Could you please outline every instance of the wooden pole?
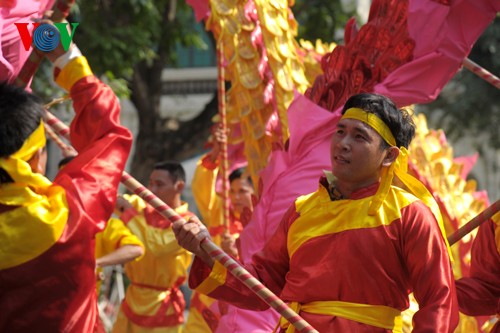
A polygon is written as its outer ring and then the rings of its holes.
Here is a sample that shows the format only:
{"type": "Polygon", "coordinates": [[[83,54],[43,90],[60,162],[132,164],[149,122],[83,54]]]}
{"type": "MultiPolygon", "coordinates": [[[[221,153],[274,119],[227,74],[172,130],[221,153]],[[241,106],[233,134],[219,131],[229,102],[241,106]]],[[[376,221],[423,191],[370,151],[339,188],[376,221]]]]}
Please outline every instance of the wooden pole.
{"type": "Polygon", "coordinates": [[[498,89],[500,89],[500,79],[490,72],[480,66],[471,60],[467,58],[465,58],[463,62],[463,66],[478,76],[494,86],[498,89]]]}
{"type": "Polygon", "coordinates": [[[229,168],[227,146],[227,127],[226,104],[225,76],[224,51],[222,39],[218,43],[217,53],[218,57],[218,105],[222,128],[223,133],[226,138],[221,146],[221,155],[220,166],[222,182],[222,192],[221,196],[223,205],[223,221],[226,232],[229,232],[230,218],[229,186],[229,168]]]}
{"type": "Polygon", "coordinates": [[[448,237],[448,241],[450,246],[457,242],[461,239],[466,235],[496,214],[500,209],[500,200],[499,199],[475,217],[470,221],[460,228],[454,233],[448,237]]]}
{"type": "MultiPolygon", "coordinates": [[[[230,273],[236,277],[265,302],[273,308],[301,333],[319,333],[308,323],[259,281],[240,265],[211,241],[207,239],[200,245],[213,259],[218,261],[226,267],[230,273]]],[[[186,224],[186,221],[171,208],[130,175],[124,171],[121,178],[121,182],[131,191],[142,198],[159,212],[163,216],[173,223],[179,221],[186,224]]],[[[62,136],[69,140],[69,128],[52,114],[46,110],[44,114],[44,121],[62,136]]]]}

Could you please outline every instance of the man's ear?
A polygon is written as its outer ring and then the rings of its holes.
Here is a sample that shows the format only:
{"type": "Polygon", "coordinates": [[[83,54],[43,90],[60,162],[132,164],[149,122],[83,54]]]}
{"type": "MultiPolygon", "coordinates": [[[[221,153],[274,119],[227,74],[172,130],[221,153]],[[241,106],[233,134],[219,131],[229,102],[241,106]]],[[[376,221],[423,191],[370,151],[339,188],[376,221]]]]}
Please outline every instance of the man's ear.
{"type": "Polygon", "coordinates": [[[38,173],[43,173],[43,172],[45,168],[42,164],[42,158],[43,148],[39,148],[34,154],[31,158],[27,161],[31,168],[33,172],[38,173]]]}
{"type": "Polygon", "coordinates": [[[176,182],[175,187],[177,191],[177,192],[181,193],[184,190],[185,186],[185,182],[180,180],[176,182]]]}
{"type": "Polygon", "coordinates": [[[399,155],[400,151],[399,148],[398,148],[394,146],[387,148],[386,155],[382,163],[382,166],[387,167],[388,167],[396,160],[399,155]]]}

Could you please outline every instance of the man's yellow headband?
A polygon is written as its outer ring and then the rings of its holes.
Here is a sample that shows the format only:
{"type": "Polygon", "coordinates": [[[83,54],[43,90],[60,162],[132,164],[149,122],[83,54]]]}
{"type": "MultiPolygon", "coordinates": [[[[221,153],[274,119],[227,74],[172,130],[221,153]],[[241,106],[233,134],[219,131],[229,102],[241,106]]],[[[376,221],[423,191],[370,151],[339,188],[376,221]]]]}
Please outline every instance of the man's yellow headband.
{"type": "Polygon", "coordinates": [[[396,146],[396,141],[392,133],[389,128],[378,116],[373,113],[366,112],[362,109],[358,108],[350,108],[343,114],[342,119],[355,119],[363,122],[367,124],[371,127],[391,146],[396,146]]]}
{"type": "Polygon", "coordinates": [[[27,163],[39,149],[45,146],[46,141],[43,122],[38,126],[35,130],[25,141],[21,148],[13,154],[4,158],[0,158],[0,168],[4,169],[14,181],[18,183],[31,184],[38,186],[45,186],[45,179],[40,179],[40,177],[35,177],[28,163],[27,163]]]}
{"type": "Polygon", "coordinates": [[[20,159],[24,161],[28,161],[34,154],[38,150],[46,145],[46,140],[43,122],[43,120],[33,133],[26,139],[22,147],[18,151],[10,156],[15,159],[20,159]]]}

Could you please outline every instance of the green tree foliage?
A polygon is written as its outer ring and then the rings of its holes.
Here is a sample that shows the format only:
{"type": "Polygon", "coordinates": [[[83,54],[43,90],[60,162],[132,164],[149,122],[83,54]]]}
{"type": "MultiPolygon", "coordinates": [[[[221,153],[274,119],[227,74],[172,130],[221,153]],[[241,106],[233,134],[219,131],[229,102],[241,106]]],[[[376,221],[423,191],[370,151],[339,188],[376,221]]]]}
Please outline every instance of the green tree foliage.
{"type": "Polygon", "coordinates": [[[342,32],[345,25],[348,19],[355,15],[355,6],[348,6],[339,0],[333,0],[329,1],[321,0],[298,0],[292,8],[295,17],[299,24],[298,34],[299,38],[312,41],[319,39],[325,42],[341,42],[338,37],[342,38],[343,36],[339,36],[339,32],[342,32]]]}
{"type": "Polygon", "coordinates": [[[191,156],[200,150],[208,135],[211,116],[217,111],[212,102],[209,108],[192,121],[181,123],[162,115],[160,108],[160,98],[163,94],[162,73],[164,68],[177,66],[176,45],[206,47],[196,29],[197,24],[191,8],[184,1],[170,0],[102,0],[100,1],[79,1],[73,14],[73,21],[80,22],[79,30],[75,35],[74,39],[82,51],[87,57],[95,73],[99,75],[105,74],[112,86],[124,92],[124,79],[130,92],[130,99],[137,110],[139,122],[139,129],[135,141],[136,150],[132,160],[132,173],[136,178],[144,183],[147,179],[152,166],[157,161],[168,159],[181,160],[191,156]],[[169,126],[174,122],[177,126],[169,126]]]}
{"type": "Polygon", "coordinates": [[[175,45],[179,43],[185,46],[195,45],[203,48],[203,42],[194,29],[195,21],[191,8],[184,1],[168,0],[114,0],[112,1],[78,1],[78,9],[74,15],[75,20],[81,23],[78,32],[74,38],[80,48],[84,50],[95,71],[99,73],[111,72],[116,77],[131,79],[135,66],[140,62],[152,67],[154,61],[160,60],[166,65],[175,66],[176,62],[175,45]]]}

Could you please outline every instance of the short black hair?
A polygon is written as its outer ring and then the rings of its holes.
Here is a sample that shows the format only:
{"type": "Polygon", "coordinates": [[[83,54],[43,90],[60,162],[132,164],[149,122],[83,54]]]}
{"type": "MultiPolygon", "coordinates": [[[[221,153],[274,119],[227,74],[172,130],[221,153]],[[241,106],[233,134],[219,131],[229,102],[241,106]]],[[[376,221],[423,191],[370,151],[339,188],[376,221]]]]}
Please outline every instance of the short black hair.
{"type": "Polygon", "coordinates": [[[175,161],[161,161],[163,162],[159,162],[154,165],[154,170],[163,170],[168,171],[171,178],[171,179],[174,183],[180,180],[181,181],[186,182],[186,174],[184,169],[180,163],[175,161]]]}
{"type": "Polygon", "coordinates": [[[35,130],[40,124],[44,110],[41,99],[34,95],[29,93],[18,87],[2,82],[0,86],[0,157],[8,157],[20,149],[25,141],[35,130]]]}
{"type": "MultiPolygon", "coordinates": [[[[0,82],[0,158],[8,157],[18,151],[22,146],[27,138],[37,129],[40,124],[44,110],[41,99],[34,95],[27,92],[23,89],[9,84],[5,82],[0,82]]],[[[6,183],[13,182],[13,180],[4,169],[0,168],[0,183],[6,183]]]]}
{"type": "Polygon", "coordinates": [[[360,108],[367,112],[377,115],[390,129],[396,141],[396,146],[408,148],[415,134],[416,127],[411,114],[407,111],[403,109],[399,110],[393,101],[387,97],[379,94],[369,93],[362,93],[352,96],[347,100],[342,110],[343,115],[349,108],[360,108]]]}
{"type": "MultiPolygon", "coordinates": [[[[231,172],[228,178],[229,178],[229,183],[231,184],[234,180],[242,178],[242,176],[246,173],[246,169],[244,167],[240,167],[231,172]]],[[[253,182],[250,176],[248,174],[247,179],[247,180],[253,188],[253,182]]]]}

